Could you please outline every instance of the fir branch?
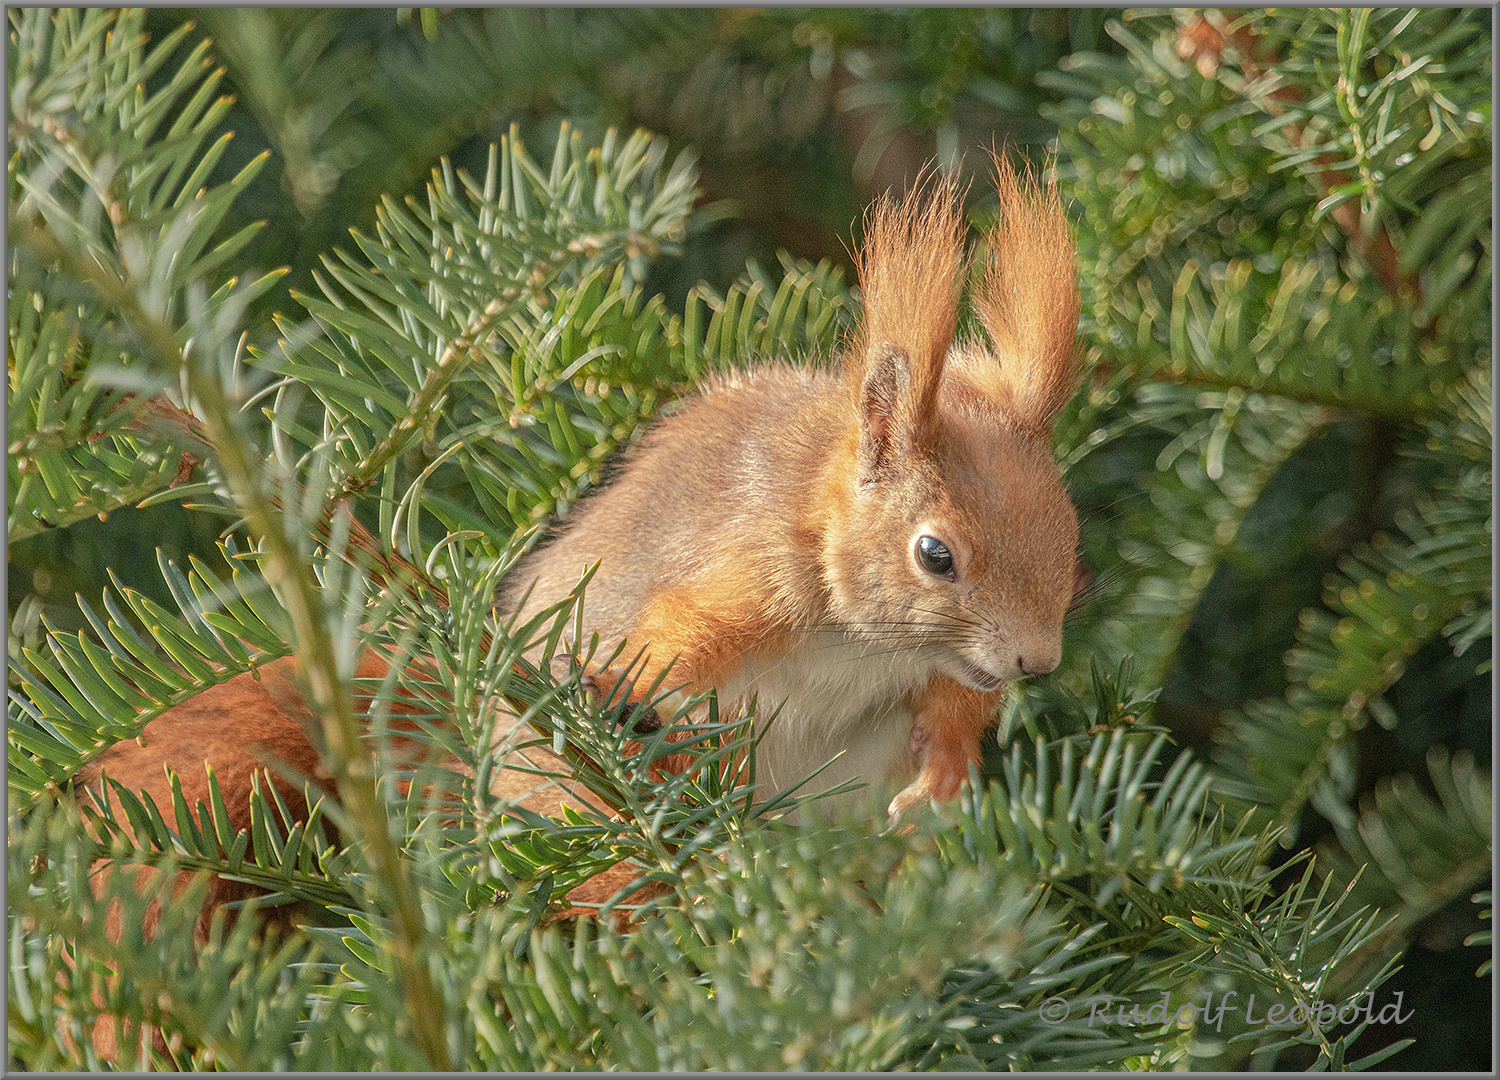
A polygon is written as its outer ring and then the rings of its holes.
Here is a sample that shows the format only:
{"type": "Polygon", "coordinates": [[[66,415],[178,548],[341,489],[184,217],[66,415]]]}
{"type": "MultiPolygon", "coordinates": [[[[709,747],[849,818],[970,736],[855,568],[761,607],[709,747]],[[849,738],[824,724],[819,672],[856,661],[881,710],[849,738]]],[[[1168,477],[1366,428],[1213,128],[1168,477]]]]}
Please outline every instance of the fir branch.
{"type": "MultiPolygon", "coordinates": [[[[425,929],[405,863],[389,835],[387,819],[373,778],[369,776],[348,690],[340,676],[319,591],[304,557],[287,533],[283,518],[261,491],[260,462],[250,457],[248,431],[216,377],[184,355],[175,328],[144,309],[132,285],[63,244],[47,227],[22,222],[22,240],[94,288],[133,328],[153,361],[170,371],[184,365],[190,391],[199,405],[210,441],[217,449],[220,468],[252,533],[261,540],[267,581],[279,591],[290,617],[311,713],[322,723],[331,773],[385,888],[389,890],[397,931],[393,946],[422,1044],[434,1067],[446,1067],[448,1056],[441,1023],[441,1007],[429,975],[416,961],[425,929]]],[[[194,335],[200,354],[210,351],[213,334],[194,335]]]]}
{"type": "Polygon", "coordinates": [[[1405,518],[1403,541],[1385,535],[1341,562],[1343,577],[1331,580],[1325,598],[1330,611],[1305,610],[1300,619],[1298,646],[1286,658],[1291,684],[1284,702],[1254,702],[1222,732],[1216,757],[1226,774],[1223,791],[1271,807],[1278,826],[1292,827],[1308,800],[1328,819],[1345,828],[1353,823],[1346,805],[1352,770],[1340,747],[1372,718],[1389,727],[1397,721],[1383,694],[1404,674],[1408,660],[1424,642],[1444,632],[1461,612],[1489,598],[1488,491],[1482,489],[1469,515],[1454,517],[1455,501],[1428,506],[1424,515],[1405,518]],[[1441,521],[1455,543],[1443,543],[1433,526],[1441,521]],[[1285,727],[1285,735],[1269,729],[1285,727]]]}
{"type": "MultiPolygon", "coordinates": [[[[1210,11],[1179,28],[1176,49],[1177,55],[1192,62],[1206,79],[1222,72],[1226,46],[1232,46],[1242,75],[1235,89],[1270,115],[1283,121],[1280,128],[1292,146],[1302,150],[1318,138],[1296,120],[1306,116],[1306,111],[1297,108],[1288,117],[1289,107],[1306,105],[1306,91],[1276,71],[1277,59],[1250,23],[1230,19],[1224,12],[1210,11]]],[[[1378,221],[1368,229],[1358,202],[1335,194],[1354,181],[1349,171],[1336,167],[1343,155],[1325,150],[1302,167],[1315,178],[1321,197],[1319,213],[1326,211],[1342,231],[1350,247],[1368,264],[1391,296],[1421,304],[1420,285],[1414,272],[1402,266],[1388,233],[1378,221]]],[[[1357,117],[1361,106],[1355,96],[1358,80],[1348,78],[1347,67],[1338,80],[1343,107],[1357,117]]],[[[1341,12],[1337,14],[1341,41],[1348,32],[1351,21],[1366,25],[1369,12],[1341,12]]],[[[1365,186],[1370,185],[1368,164],[1360,162],[1365,186]]]]}
{"type": "MultiPolygon", "coordinates": [[[[103,648],[83,633],[73,636],[49,630],[47,642],[50,658],[26,647],[21,651],[26,664],[16,666],[22,693],[11,692],[8,730],[13,808],[24,812],[43,791],[54,791],[118,739],[139,738],[151,720],[211,686],[219,685],[291,652],[283,613],[253,598],[264,585],[236,574],[232,585],[221,582],[200,563],[181,587],[172,588],[182,615],[179,620],[130,588],[120,589],[127,606],[171,659],[163,661],[120,611],[107,591],[103,598],[108,620],[101,620],[87,603],[80,604],[103,648]]],[[[163,560],[161,569],[170,586],[178,571],[163,560]]]]}

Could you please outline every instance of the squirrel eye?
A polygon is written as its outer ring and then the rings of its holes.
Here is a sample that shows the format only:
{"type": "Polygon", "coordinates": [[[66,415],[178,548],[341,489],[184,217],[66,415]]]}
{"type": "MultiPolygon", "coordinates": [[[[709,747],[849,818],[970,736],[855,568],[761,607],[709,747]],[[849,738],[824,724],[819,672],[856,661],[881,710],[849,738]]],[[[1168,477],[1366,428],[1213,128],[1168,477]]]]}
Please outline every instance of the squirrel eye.
{"type": "Polygon", "coordinates": [[[917,552],[918,560],[926,571],[937,576],[953,580],[955,576],[953,558],[951,552],[942,542],[931,536],[921,536],[917,543],[917,552]]]}

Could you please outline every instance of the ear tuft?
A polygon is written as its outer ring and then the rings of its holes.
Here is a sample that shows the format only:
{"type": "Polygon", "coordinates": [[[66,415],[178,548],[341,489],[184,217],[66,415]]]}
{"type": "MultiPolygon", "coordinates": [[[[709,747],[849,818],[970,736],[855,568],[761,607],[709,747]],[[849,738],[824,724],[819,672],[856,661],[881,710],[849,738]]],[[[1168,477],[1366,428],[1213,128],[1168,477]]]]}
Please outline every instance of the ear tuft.
{"type": "Polygon", "coordinates": [[[909,363],[911,415],[920,423],[934,414],[937,389],[945,358],[955,335],[959,297],[965,266],[964,244],[967,227],[962,205],[962,195],[953,179],[937,172],[924,172],[904,199],[898,202],[889,195],[882,196],[867,215],[864,244],[857,260],[864,311],[857,339],[844,364],[852,387],[861,386],[876,352],[890,345],[902,350],[909,363]]]}
{"type": "Polygon", "coordinates": [[[1077,388],[1078,370],[1074,347],[1080,309],[1075,247],[1055,184],[1041,187],[1029,171],[1021,177],[1009,161],[992,151],[1002,219],[987,237],[989,252],[985,278],[973,305],[992,341],[999,370],[976,381],[1024,426],[1046,429],[1077,388]]]}

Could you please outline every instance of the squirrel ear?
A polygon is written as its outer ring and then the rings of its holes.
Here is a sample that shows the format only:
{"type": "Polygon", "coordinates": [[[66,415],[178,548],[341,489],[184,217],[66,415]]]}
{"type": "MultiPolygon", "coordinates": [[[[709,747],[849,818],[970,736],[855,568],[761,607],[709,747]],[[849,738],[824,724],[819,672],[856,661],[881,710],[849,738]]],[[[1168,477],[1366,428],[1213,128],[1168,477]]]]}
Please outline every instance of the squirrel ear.
{"type": "Polygon", "coordinates": [[[1001,222],[988,234],[989,254],[987,273],[973,305],[993,344],[995,365],[989,372],[972,376],[984,391],[1004,402],[1017,421],[1031,428],[1046,429],[1073,394],[1079,375],[1074,349],[1080,309],[1076,251],[1056,185],[1042,186],[1029,172],[1022,177],[1008,160],[994,152],[994,177],[1001,208],[1001,222]]]}
{"type": "Polygon", "coordinates": [[[858,477],[861,484],[873,483],[881,477],[893,457],[898,457],[901,444],[910,440],[915,433],[910,428],[914,417],[910,417],[911,371],[909,356],[905,350],[887,342],[873,348],[867,356],[859,403],[860,433],[858,456],[858,477]]]}
{"type": "Polygon", "coordinates": [[[844,362],[850,387],[871,386],[872,368],[888,349],[899,347],[907,380],[916,417],[933,415],[944,364],[955,334],[960,288],[966,271],[965,240],[967,229],[961,190],[951,177],[924,170],[903,200],[885,194],[874,204],[866,220],[865,237],[856,262],[864,308],[856,336],[844,362]]]}

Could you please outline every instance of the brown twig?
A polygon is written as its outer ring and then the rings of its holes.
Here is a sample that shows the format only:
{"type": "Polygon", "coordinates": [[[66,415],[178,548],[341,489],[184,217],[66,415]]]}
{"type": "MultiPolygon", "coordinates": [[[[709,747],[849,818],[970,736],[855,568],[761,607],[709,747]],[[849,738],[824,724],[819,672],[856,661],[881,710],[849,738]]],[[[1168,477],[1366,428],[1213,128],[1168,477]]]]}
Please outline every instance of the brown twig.
{"type": "MultiPolygon", "coordinates": [[[[1209,11],[1179,29],[1176,48],[1178,57],[1192,61],[1203,78],[1215,78],[1228,53],[1236,59],[1244,80],[1238,90],[1274,117],[1285,116],[1289,106],[1301,105],[1306,99],[1301,88],[1281,80],[1277,73],[1268,69],[1276,57],[1261,54],[1262,40],[1243,23],[1226,31],[1227,16],[1221,11],[1209,11]]],[[[1377,222],[1367,229],[1358,200],[1347,199],[1330,209],[1329,216],[1346,236],[1350,249],[1367,265],[1394,299],[1410,299],[1415,307],[1421,306],[1421,290],[1416,274],[1400,265],[1399,257],[1386,230],[1377,222]]],[[[1330,151],[1312,159],[1320,197],[1326,199],[1336,189],[1357,179],[1347,170],[1332,168],[1338,156],[1330,151]]],[[[1304,147],[1314,138],[1307,128],[1288,118],[1281,129],[1295,147],[1304,147]]],[[[1432,334],[1432,323],[1423,329],[1424,337],[1432,334]]]]}

